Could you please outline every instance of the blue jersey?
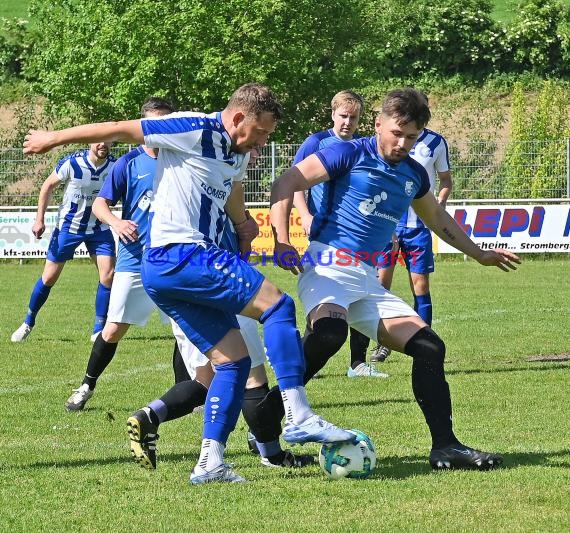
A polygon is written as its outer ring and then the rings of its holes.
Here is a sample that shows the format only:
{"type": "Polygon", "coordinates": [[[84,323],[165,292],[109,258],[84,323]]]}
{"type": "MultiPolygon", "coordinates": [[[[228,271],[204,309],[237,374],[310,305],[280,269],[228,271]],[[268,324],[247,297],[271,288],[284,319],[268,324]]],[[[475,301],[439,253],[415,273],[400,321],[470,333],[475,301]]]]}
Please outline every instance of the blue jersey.
{"type": "Polygon", "coordinates": [[[335,144],[315,153],[326,169],[331,180],[323,183],[323,201],[313,220],[309,239],[347,250],[347,254],[362,251],[372,252],[377,250],[378,243],[388,242],[399,220],[415,198],[420,198],[429,192],[430,186],[426,170],[409,156],[397,164],[387,163],[378,153],[376,137],[370,137],[335,144]]]}
{"type": "MultiPolygon", "coordinates": [[[[298,163],[310,155],[332,144],[339,142],[346,142],[335,133],[333,128],[312,134],[302,144],[295,155],[294,164],[298,163]]],[[[323,191],[323,184],[318,184],[311,188],[307,193],[307,204],[310,215],[314,215],[319,209],[322,201],[323,191]]],[[[353,137],[358,139],[358,136],[353,137]]]]}
{"type": "Polygon", "coordinates": [[[64,193],[63,200],[58,211],[58,220],[57,227],[62,231],[82,235],[90,235],[110,228],[102,223],[92,213],[92,204],[114,164],[116,159],[109,155],[102,165],[96,167],[88,158],[89,150],[84,150],[71,154],[60,160],[56,167],[55,172],[61,183],[68,183],[64,193]]]}
{"type": "MultiPolygon", "coordinates": [[[[446,172],[450,170],[449,159],[449,152],[447,142],[443,136],[427,128],[423,129],[409,155],[426,169],[430,182],[430,188],[433,193],[435,191],[437,175],[440,172],[446,172]]],[[[411,206],[403,216],[398,225],[398,230],[402,230],[405,228],[426,228],[425,224],[416,214],[411,206]]]]}
{"type": "Polygon", "coordinates": [[[138,225],[137,231],[140,240],[126,244],[119,240],[117,264],[115,270],[119,272],[140,272],[143,248],[148,228],[148,214],[153,191],[153,182],[157,164],[156,159],[147,154],[140,145],[118,159],[100,192],[99,196],[107,200],[113,205],[120,201],[122,205],[122,220],[131,220],[138,225]]]}

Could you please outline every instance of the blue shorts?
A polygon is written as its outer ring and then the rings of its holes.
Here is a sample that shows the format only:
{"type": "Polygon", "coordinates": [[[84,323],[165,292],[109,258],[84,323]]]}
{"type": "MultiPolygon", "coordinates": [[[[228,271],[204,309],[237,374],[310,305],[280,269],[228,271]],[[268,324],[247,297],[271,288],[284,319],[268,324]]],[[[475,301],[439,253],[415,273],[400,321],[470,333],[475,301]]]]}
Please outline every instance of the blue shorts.
{"type": "Polygon", "coordinates": [[[83,234],[75,234],[55,228],[52,234],[48,248],[47,259],[53,262],[61,263],[73,259],[75,251],[81,243],[85,244],[90,255],[115,257],[115,242],[112,233],[110,229],[87,235],[83,234]]]}
{"type": "MultiPolygon", "coordinates": [[[[434,272],[434,260],[431,231],[427,228],[400,228],[398,227],[395,232],[398,238],[400,251],[396,255],[392,253],[392,261],[378,267],[379,268],[386,268],[399,263],[403,260],[408,271],[419,274],[429,274],[434,272]]],[[[383,251],[390,257],[390,253],[393,243],[389,243],[383,251]]]]}
{"type": "Polygon", "coordinates": [[[214,346],[232,329],[240,329],[235,315],[241,312],[258,291],[264,279],[263,275],[234,253],[221,249],[217,245],[191,244],[174,244],[163,247],[152,248],[144,250],[141,273],[144,288],[156,305],[177,323],[191,342],[204,354],[214,346]]]}

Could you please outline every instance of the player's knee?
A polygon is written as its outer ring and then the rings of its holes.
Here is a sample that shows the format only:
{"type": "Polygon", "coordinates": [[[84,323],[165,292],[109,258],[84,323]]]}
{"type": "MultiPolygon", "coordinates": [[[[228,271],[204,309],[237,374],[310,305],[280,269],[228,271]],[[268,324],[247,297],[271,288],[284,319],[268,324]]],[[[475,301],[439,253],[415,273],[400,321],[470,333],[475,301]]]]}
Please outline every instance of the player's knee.
{"type": "Polygon", "coordinates": [[[404,353],[413,357],[440,363],[444,362],[446,350],[445,343],[428,325],[415,333],[407,342],[404,349],[404,353]]]}
{"type": "Polygon", "coordinates": [[[345,319],[325,317],[317,320],[313,325],[313,331],[306,337],[305,344],[309,343],[319,350],[317,352],[327,356],[327,359],[339,351],[347,339],[349,327],[345,319]]]}
{"type": "Polygon", "coordinates": [[[286,318],[295,319],[296,315],[296,312],[294,300],[287,294],[283,293],[280,299],[271,307],[262,314],[259,321],[262,325],[270,319],[276,320],[286,318]]]}

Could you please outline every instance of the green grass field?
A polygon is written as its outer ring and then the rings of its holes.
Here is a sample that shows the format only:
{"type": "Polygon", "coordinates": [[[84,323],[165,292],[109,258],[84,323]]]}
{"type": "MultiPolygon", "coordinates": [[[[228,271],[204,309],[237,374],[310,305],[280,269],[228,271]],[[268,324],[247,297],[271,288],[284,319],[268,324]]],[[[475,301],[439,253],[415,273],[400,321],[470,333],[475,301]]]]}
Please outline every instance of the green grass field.
{"type": "MultiPolygon", "coordinates": [[[[312,381],[307,390],[316,410],[337,423],[363,430],[373,438],[379,454],[374,477],[363,481],[328,481],[317,465],[300,471],[263,468],[247,451],[243,419],[229,439],[227,457],[250,482],[244,485],[188,486],[187,478],[199,451],[202,419],[199,413],[161,426],[156,472],[144,471],[130,460],[125,423],[128,414],[160,395],[171,385],[171,334],[155,317],[147,328],[132,328],[83,413],[65,413],[62,403],[80,382],[91,347],[89,340],[95,282],[94,268],[82,261],[67,265],[26,344],[12,345],[9,333],[20,324],[30,291],[41,270],[41,264],[0,264],[3,295],[0,317],[2,435],[0,439],[0,531],[8,531],[242,531],[333,532],[362,531],[569,531],[570,448],[568,394],[569,362],[527,362],[530,356],[567,353],[570,300],[566,282],[568,261],[528,261],[516,272],[507,274],[468,262],[439,262],[433,280],[435,328],[448,343],[447,372],[453,396],[456,433],[467,443],[505,453],[505,467],[493,472],[431,472],[426,460],[429,449],[428,433],[410,388],[410,362],[404,355],[394,354],[380,367],[392,376],[386,380],[344,377],[349,359],[346,347],[326,367],[323,379],[312,381]]],[[[293,293],[294,277],[269,266],[265,274],[293,293]]],[[[398,273],[394,289],[407,297],[404,272],[398,273]]],[[[304,449],[316,453],[316,444],[304,449]]]]}

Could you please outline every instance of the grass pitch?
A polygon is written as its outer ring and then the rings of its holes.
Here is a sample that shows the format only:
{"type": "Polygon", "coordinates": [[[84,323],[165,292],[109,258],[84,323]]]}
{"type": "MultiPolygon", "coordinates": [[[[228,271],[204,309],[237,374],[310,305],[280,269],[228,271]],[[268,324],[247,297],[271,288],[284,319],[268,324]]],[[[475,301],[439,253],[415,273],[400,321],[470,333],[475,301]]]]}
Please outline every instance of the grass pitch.
{"type": "MultiPolygon", "coordinates": [[[[439,261],[432,279],[435,327],[447,344],[447,373],[453,397],[456,433],[467,444],[505,453],[505,467],[493,472],[432,472],[428,466],[429,436],[410,388],[410,361],[403,354],[394,354],[379,367],[390,374],[390,379],[346,378],[348,351],[346,346],[326,367],[323,379],[313,381],[307,388],[315,410],[339,424],[361,429],[372,437],[378,452],[378,464],[372,479],[328,481],[317,466],[297,471],[265,468],[246,449],[246,429],[241,418],[228,444],[227,457],[250,482],[244,485],[188,486],[188,476],[199,451],[202,417],[197,414],[160,426],[157,471],[142,471],[129,457],[125,421],[130,413],[164,392],[172,383],[170,356],[173,343],[170,332],[155,318],[147,328],[131,328],[84,412],[66,413],[62,404],[82,379],[91,346],[89,340],[96,280],[94,267],[78,260],[67,266],[38,318],[38,324],[26,343],[13,346],[8,337],[22,320],[31,289],[42,269],[40,263],[0,265],[3,292],[0,310],[0,352],[3,356],[0,383],[1,436],[0,441],[0,530],[5,531],[241,531],[334,532],[363,531],[569,531],[570,450],[568,388],[570,365],[566,362],[527,362],[528,356],[567,353],[570,301],[567,281],[568,260],[526,261],[517,272],[507,274],[469,262],[439,261]]],[[[269,266],[266,275],[294,294],[294,276],[269,266]]],[[[394,290],[410,300],[404,271],[398,271],[394,290]]],[[[316,444],[304,446],[304,451],[318,452],[316,444]]]]}

